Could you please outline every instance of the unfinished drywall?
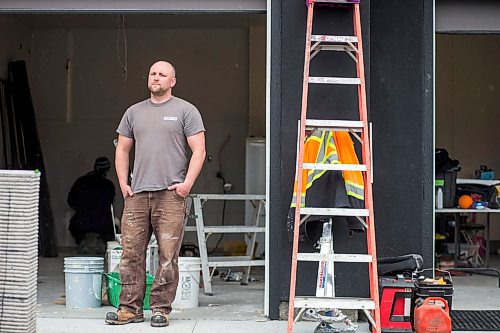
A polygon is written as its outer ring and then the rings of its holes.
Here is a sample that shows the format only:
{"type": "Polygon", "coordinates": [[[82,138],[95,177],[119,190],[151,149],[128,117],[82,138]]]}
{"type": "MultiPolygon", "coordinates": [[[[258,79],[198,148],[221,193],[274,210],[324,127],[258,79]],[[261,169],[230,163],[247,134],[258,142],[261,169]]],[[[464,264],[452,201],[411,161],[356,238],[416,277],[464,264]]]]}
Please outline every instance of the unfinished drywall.
{"type": "Polygon", "coordinates": [[[262,26],[257,26],[249,28],[249,41],[250,45],[249,50],[249,76],[250,84],[249,107],[249,136],[260,137],[265,137],[265,110],[266,92],[265,88],[266,80],[266,71],[261,70],[266,67],[266,57],[265,52],[262,52],[263,48],[265,51],[266,35],[266,29],[262,26]]]}
{"type": "MultiPolygon", "coordinates": [[[[33,33],[33,62],[29,68],[32,78],[32,90],[47,167],[57,230],[59,246],[73,246],[73,241],[66,229],[71,212],[66,203],[66,196],[74,180],[79,176],[91,170],[95,157],[103,155],[113,159],[114,152],[112,141],[116,136],[115,130],[124,111],[129,105],[148,97],[146,85],[147,72],[151,63],[158,59],[168,59],[176,66],[178,79],[174,94],[192,102],[200,109],[207,129],[207,155],[212,158],[212,162],[207,162],[193,191],[205,193],[222,193],[222,182],[215,177],[219,167],[219,157],[225,178],[233,184],[233,193],[244,193],[244,145],[249,125],[249,34],[247,28],[221,29],[127,29],[128,66],[125,79],[123,70],[124,48],[121,39],[119,43],[120,56],[117,52],[117,29],[56,29],[34,28],[33,33]],[[230,139],[219,155],[220,147],[230,134],[230,139]],[[68,57],[70,59],[72,74],[68,76],[68,57]]],[[[244,212],[243,203],[226,207],[226,224],[245,223],[241,217],[244,212]]],[[[220,204],[214,204],[212,209],[207,209],[207,218],[215,224],[220,222],[220,204]]],[[[121,199],[117,192],[117,212],[121,210],[121,199]]],[[[116,185],[116,179],[112,171],[110,175],[116,185]]]]}
{"type": "MultiPolygon", "coordinates": [[[[459,160],[462,170],[458,173],[458,178],[474,178],[474,171],[484,164],[496,171],[496,179],[500,179],[500,154],[498,153],[499,135],[498,125],[500,121],[500,35],[445,35],[437,34],[436,39],[436,147],[442,147],[447,149],[452,157],[459,160]]],[[[492,240],[500,240],[500,217],[492,215],[492,240]]]]}
{"type": "Polygon", "coordinates": [[[31,45],[31,30],[25,25],[17,20],[5,15],[0,15],[0,43],[1,47],[0,56],[0,79],[5,80],[8,78],[8,62],[15,60],[24,60],[29,62],[31,45]]]}

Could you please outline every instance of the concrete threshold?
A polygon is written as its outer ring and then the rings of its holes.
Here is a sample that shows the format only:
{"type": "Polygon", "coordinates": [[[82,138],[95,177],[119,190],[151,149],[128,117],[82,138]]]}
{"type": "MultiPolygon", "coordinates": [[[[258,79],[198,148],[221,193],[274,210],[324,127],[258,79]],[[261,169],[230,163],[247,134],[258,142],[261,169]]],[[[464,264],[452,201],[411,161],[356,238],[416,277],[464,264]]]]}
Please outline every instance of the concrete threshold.
{"type": "MultiPolygon", "coordinates": [[[[200,288],[199,308],[179,310],[175,308],[170,317],[170,326],[162,331],[173,333],[204,333],[208,332],[229,333],[251,332],[256,333],[264,332],[269,333],[286,332],[287,322],[283,321],[270,321],[263,315],[264,295],[264,285],[262,272],[255,271],[256,282],[252,282],[247,286],[242,286],[237,282],[225,282],[217,277],[213,277],[213,286],[214,296],[206,296],[200,288]]],[[[122,326],[108,325],[104,322],[105,313],[117,310],[111,306],[105,306],[94,309],[68,309],[64,304],[64,289],[63,256],[56,258],[40,258],[39,268],[38,289],[37,333],[43,333],[136,332],[157,332],[161,329],[151,327],[149,323],[151,311],[145,311],[146,322],[142,323],[130,324],[122,326]]],[[[492,277],[467,274],[463,276],[453,276],[455,290],[453,298],[453,309],[460,310],[500,310],[500,290],[497,277],[492,277]]],[[[294,333],[312,333],[318,324],[313,322],[297,322],[294,327],[294,333]]],[[[368,323],[359,321],[358,333],[368,333],[368,323]]],[[[492,262],[495,267],[500,267],[500,257],[492,256],[492,262]]]]}

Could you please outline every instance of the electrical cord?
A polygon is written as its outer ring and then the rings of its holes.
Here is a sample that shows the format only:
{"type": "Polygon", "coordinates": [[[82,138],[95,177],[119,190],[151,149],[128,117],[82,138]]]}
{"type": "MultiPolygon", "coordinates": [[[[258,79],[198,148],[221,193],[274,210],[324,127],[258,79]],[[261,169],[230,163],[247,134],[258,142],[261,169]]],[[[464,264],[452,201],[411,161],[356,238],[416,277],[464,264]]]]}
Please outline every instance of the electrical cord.
{"type": "MultiPolygon", "coordinates": [[[[221,155],[223,150],[229,141],[231,137],[230,133],[224,141],[219,149],[218,154],[218,171],[216,175],[216,177],[222,180],[222,184],[223,194],[227,194],[226,188],[225,187],[226,181],[222,173],[222,168],[221,155]]],[[[225,226],[225,216],[226,204],[226,200],[223,200],[222,215],[221,222],[221,226],[225,226]]],[[[223,238],[224,234],[222,233],[221,233],[217,242],[215,246],[208,254],[213,254],[218,248],[223,238]]]]}
{"type": "MultiPolygon", "coordinates": [[[[222,232],[215,246],[209,253],[209,254],[213,254],[218,248],[223,238],[224,234],[222,232]]],[[[223,200],[222,217],[221,227],[222,226],[224,226],[225,220],[225,216],[226,204],[226,200],[223,200]]],[[[224,189],[224,194],[226,194],[226,192],[224,189]]]]}
{"type": "Polygon", "coordinates": [[[128,48],[127,37],[125,27],[125,17],[123,14],[118,16],[118,27],[117,31],[116,50],[116,54],[118,62],[122,71],[122,76],[124,81],[126,81],[128,74],[128,48]],[[120,51],[120,39],[122,39],[123,47],[123,59],[120,51]]]}

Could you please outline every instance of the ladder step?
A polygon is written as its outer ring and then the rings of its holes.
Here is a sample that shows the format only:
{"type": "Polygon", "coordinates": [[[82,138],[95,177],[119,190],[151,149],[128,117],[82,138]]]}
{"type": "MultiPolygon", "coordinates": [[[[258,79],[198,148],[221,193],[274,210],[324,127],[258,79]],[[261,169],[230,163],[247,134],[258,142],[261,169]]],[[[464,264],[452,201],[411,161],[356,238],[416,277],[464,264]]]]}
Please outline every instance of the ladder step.
{"type": "Polygon", "coordinates": [[[319,43],[321,44],[315,46],[312,50],[314,51],[318,50],[319,51],[333,51],[350,52],[354,52],[357,50],[356,49],[347,44],[323,44],[319,43]]]}
{"type": "MultiPolygon", "coordinates": [[[[203,229],[205,233],[262,233],[266,231],[266,228],[264,227],[246,226],[242,225],[240,226],[205,226],[203,229]]],[[[197,226],[186,226],[185,229],[186,232],[197,232],[197,226]]]]}
{"type": "Polygon", "coordinates": [[[332,253],[334,254],[327,253],[323,254],[319,253],[298,253],[296,258],[300,261],[322,261],[345,262],[357,262],[359,263],[364,262],[369,263],[373,261],[373,257],[371,255],[363,254],[342,254],[332,253]]]}
{"type": "Polygon", "coordinates": [[[202,199],[200,200],[242,200],[240,201],[247,200],[264,200],[266,199],[266,195],[256,194],[190,194],[190,197],[202,199]]]}
{"type": "Polygon", "coordinates": [[[266,228],[264,227],[247,226],[241,225],[243,226],[206,226],[203,228],[205,233],[252,233],[256,232],[258,233],[265,232],[266,228]]]}
{"type": "Polygon", "coordinates": [[[294,308],[327,308],[350,309],[366,309],[368,310],[375,309],[375,303],[372,299],[366,298],[361,298],[339,297],[334,298],[318,297],[295,297],[294,308]]]}
{"type": "Polygon", "coordinates": [[[317,129],[324,130],[345,131],[349,131],[351,130],[355,132],[362,132],[364,125],[362,121],[337,120],[326,120],[310,119],[306,119],[306,129],[309,130],[317,129]]]}
{"type": "Polygon", "coordinates": [[[361,80],[358,78],[333,77],[332,77],[309,77],[309,83],[322,84],[344,84],[357,85],[361,84],[361,80]]]}
{"type": "Polygon", "coordinates": [[[310,170],[325,170],[346,171],[363,171],[361,172],[367,171],[367,169],[366,165],[354,164],[330,164],[310,163],[303,163],[303,169],[310,170]]]}
{"type": "Polygon", "coordinates": [[[358,217],[365,216],[369,216],[369,209],[361,209],[339,208],[300,208],[300,214],[305,215],[313,215],[336,216],[360,216],[358,217]]]}
{"type": "Polygon", "coordinates": [[[346,43],[350,42],[352,43],[356,43],[358,42],[358,38],[354,36],[341,36],[321,35],[312,35],[311,37],[311,41],[316,42],[320,42],[341,43],[346,43]]]}
{"type": "Polygon", "coordinates": [[[208,267],[237,267],[258,266],[265,266],[265,260],[253,260],[248,256],[225,256],[221,257],[208,257],[208,267]]]}

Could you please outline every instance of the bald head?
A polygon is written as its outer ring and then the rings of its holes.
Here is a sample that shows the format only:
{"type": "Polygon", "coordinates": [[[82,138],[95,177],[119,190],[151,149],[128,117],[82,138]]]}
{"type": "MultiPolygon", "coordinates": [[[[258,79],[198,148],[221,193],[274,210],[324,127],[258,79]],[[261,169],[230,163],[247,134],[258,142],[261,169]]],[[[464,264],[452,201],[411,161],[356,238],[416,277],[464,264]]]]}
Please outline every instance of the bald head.
{"type": "Polygon", "coordinates": [[[172,93],[172,89],[176,83],[175,73],[175,69],[171,63],[164,61],[156,61],[151,67],[149,72],[148,81],[148,87],[151,93],[151,97],[154,102],[160,103],[169,99],[172,93]]]}
{"type": "Polygon", "coordinates": [[[174,66],[170,63],[166,61],[162,60],[161,60],[159,61],[158,61],[153,64],[150,69],[150,74],[153,69],[157,70],[161,70],[164,72],[170,72],[174,78],[176,73],[174,66]]]}

